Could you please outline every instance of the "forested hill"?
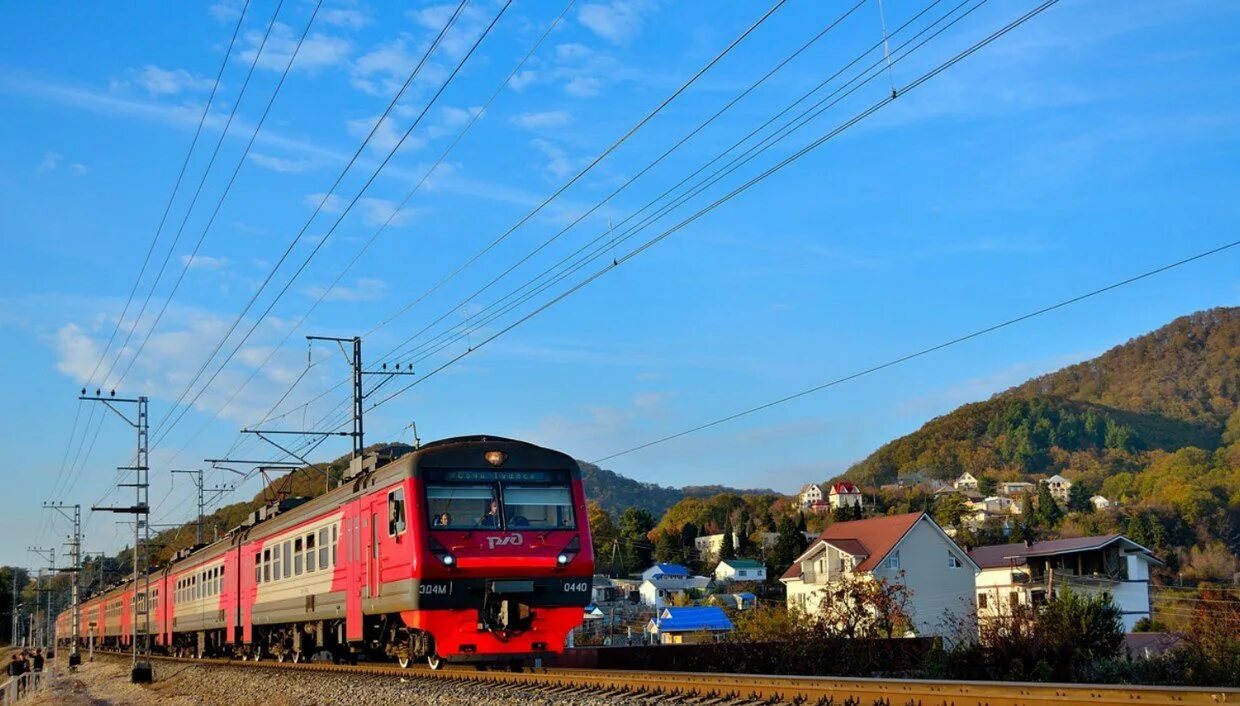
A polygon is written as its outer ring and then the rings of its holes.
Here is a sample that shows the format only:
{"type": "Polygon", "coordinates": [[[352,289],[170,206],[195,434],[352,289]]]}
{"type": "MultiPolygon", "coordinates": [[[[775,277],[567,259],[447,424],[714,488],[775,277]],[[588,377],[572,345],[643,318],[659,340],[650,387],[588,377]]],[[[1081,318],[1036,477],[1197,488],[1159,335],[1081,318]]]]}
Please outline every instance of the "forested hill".
{"type": "Polygon", "coordinates": [[[1224,428],[1240,407],[1240,308],[1217,308],[1181,317],[1161,328],[1116,347],[1098,357],[1034,379],[983,402],[969,404],[926,423],[920,430],[888,443],[845,473],[855,481],[871,484],[892,482],[899,476],[914,473],[945,479],[967,472],[1000,471],[1013,476],[1089,469],[1099,477],[1145,465],[1151,452],[1193,447],[1211,450],[1219,445],[1224,428]]]}
{"type": "Polygon", "coordinates": [[[648,510],[654,518],[659,518],[671,507],[686,497],[708,497],[723,493],[734,493],[740,495],[758,495],[775,493],[769,489],[740,490],[718,485],[704,486],[688,486],[681,488],[666,487],[634,480],[584,461],[579,461],[583,474],[587,499],[596,502],[611,514],[618,516],[627,508],[634,507],[648,510]]]}

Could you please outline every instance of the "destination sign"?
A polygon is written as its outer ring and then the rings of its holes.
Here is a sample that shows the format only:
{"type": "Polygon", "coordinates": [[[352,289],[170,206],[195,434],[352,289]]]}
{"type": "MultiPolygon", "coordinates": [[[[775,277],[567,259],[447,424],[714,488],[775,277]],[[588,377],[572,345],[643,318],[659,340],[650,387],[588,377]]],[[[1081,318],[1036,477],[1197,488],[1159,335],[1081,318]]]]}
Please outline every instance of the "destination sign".
{"type": "Polygon", "coordinates": [[[451,482],[493,482],[497,481],[512,482],[545,483],[556,482],[562,479],[562,471],[540,470],[437,470],[427,475],[435,480],[451,482]]]}

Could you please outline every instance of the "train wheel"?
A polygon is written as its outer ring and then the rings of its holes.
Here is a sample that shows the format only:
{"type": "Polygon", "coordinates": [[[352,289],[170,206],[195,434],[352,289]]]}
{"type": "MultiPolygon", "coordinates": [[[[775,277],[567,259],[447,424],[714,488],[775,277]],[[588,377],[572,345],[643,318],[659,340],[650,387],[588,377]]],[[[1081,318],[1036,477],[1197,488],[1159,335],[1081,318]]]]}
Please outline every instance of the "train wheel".
{"type": "Polygon", "coordinates": [[[276,658],[277,662],[282,663],[286,661],[286,657],[287,653],[282,651],[277,654],[276,658]]]}
{"type": "Polygon", "coordinates": [[[408,669],[411,665],[413,661],[412,656],[406,653],[402,653],[397,656],[397,662],[401,669],[408,669]]]}
{"type": "Polygon", "coordinates": [[[294,663],[300,663],[302,660],[302,653],[298,651],[294,651],[291,656],[291,661],[294,663]]]}
{"type": "Polygon", "coordinates": [[[428,667],[433,670],[438,670],[442,668],[443,664],[442,658],[436,653],[432,653],[427,656],[428,667]]]}

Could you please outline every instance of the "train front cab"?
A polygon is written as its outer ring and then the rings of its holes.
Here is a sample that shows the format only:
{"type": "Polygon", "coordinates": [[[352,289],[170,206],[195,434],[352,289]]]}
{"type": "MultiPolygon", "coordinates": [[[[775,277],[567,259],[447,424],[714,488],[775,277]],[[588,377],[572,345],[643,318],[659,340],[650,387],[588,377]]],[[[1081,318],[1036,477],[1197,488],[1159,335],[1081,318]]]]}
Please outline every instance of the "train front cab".
{"type": "Polygon", "coordinates": [[[414,535],[412,608],[400,613],[413,638],[412,656],[429,658],[434,667],[440,657],[449,661],[494,661],[562,652],[569,632],[582,623],[584,606],[589,604],[594,563],[580,469],[570,456],[521,442],[477,437],[445,441],[416,455],[406,496],[388,493],[389,533],[414,535]]]}

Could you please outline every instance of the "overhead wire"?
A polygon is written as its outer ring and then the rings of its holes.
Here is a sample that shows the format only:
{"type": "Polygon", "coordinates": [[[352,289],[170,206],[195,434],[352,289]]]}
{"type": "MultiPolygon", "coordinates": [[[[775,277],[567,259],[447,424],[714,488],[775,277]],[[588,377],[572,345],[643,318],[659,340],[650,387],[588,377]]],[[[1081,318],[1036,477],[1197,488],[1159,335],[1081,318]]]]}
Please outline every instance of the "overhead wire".
{"type": "MultiPolygon", "coordinates": [[[[185,412],[203,393],[231,358],[279,300],[330,236],[331,230],[321,238],[301,265],[270,304],[265,313],[258,318],[224,362],[186,405],[182,404],[261,295],[332,196],[380,128],[385,124],[389,116],[428,61],[431,55],[460,16],[470,0],[461,0],[437,36],[416,64],[403,84],[393,97],[337,177],[328,191],[322,195],[312,213],[296,234],[260,285],[185,387],[168,413],[163,416],[153,432],[157,436],[154,446],[158,445],[167,434],[162,428],[175,416],[172,427],[184,416],[185,412]]],[[[402,138],[387,155],[333,225],[332,230],[339,224],[403,143],[410,131],[406,131],[402,138]]]]}
{"type": "Polygon", "coordinates": [[[676,433],[672,434],[601,457],[592,463],[598,463],[609,460],[657,445],[725,423],[874,373],[989,334],[1103,294],[1223,252],[1240,245],[1239,239],[1184,258],[1006,320],[872,366],[809,388],[736,412],[676,433]]]}
{"type": "MultiPolygon", "coordinates": [[[[153,336],[194,262],[217,216],[230,193],[240,171],[282,87],[294,60],[322,4],[322,0],[318,0],[290,59],[244,149],[210,216],[189,255],[184,257],[181,270],[156,315],[117,381],[117,386],[123,383],[153,336]]],[[[187,207],[159,274],[161,275],[182,236],[240,107],[276,23],[284,1],[277,0],[270,20],[248,69],[237,97],[212,151],[197,187],[187,207]]],[[[136,319],[130,335],[138,324],[136,319]]],[[[155,290],[153,286],[147,301],[155,290]]]]}
{"type": "MultiPolygon", "coordinates": [[[[458,361],[537,315],[670,236],[789,165],[895,100],[897,96],[913,90],[957,63],[1054,5],[1059,0],[1047,0],[1044,3],[922,75],[897,94],[889,95],[795,152],[630,252],[612,262],[517,320],[429,372],[372,405],[372,409],[382,405],[427,380],[458,361]]],[[[860,85],[872,80],[872,76],[860,85]]]]}
{"type": "MultiPolygon", "coordinates": [[[[399,204],[358,251],[330,285],[323,289],[309,309],[289,328],[281,342],[272,348],[263,362],[256,366],[244,382],[235,388],[229,398],[185,443],[173,458],[178,457],[248,386],[301,326],[350,271],[443,162],[490,107],[496,99],[532,57],[573,6],[577,0],[568,0],[561,12],[555,17],[525,54],[499,84],[479,109],[472,111],[470,118],[399,204]]],[[[250,426],[258,426],[281,418],[299,409],[306,409],[314,400],[278,416],[273,416],[276,410],[287,399],[311,368],[318,365],[318,361],[308,362],[307,367],[285,390],[262,418],[250,426]]],[[[314,399],[319,399],[330,391],[326,391],[314,399]]]]}
{"type": "MultiPolygon", "coordinates": [[[[435,346],[458,330],[471,328],[474,333],[498,316],[491,316],[479,326],[471,324],[498,307],[505,306],[499,315],[506,313],[577,271],[588,262],[600,258],[605,253],[700,193],[809,122],[839,101],[834,101],[822,109],[813,112],[880,63],[876,62],[856,77],[820,100],[783,126],[676,199],[619,236],[615,236],[573,267],[555,276],[536,291],[512,305],[504,306],[504,302],[519,294],[606,237],[615,234],[612,227],[504,296],[470,315],[462,322],[406,353],[401,362],[420,362],[429,356],[414,357],[426,348],[435,346]]],[[[881,42],[875,44],[763,123],[684,178],[623,219],[619,225],[623,226],[671,194],[804,101],[881,46],[881,42]]],[[[972,0],[964,1],[910,39],[906,45],[934,27],[972,0]]],[[[935,0],[897,29],[897,33],[910,25],[940,2],[935,0]]],[[[982,1],[940,30],[935,36],[950,27],[986,1],[982,1]]],[[[426,327],[401,343],[402,348],[430,328],[426,327]]],[[[456,335],[449,343],[459,341],[465,335],[456,335]]],[[[442,350],[447,345],[439,345],[432,353],[442,350]]]]}

